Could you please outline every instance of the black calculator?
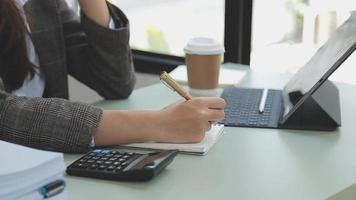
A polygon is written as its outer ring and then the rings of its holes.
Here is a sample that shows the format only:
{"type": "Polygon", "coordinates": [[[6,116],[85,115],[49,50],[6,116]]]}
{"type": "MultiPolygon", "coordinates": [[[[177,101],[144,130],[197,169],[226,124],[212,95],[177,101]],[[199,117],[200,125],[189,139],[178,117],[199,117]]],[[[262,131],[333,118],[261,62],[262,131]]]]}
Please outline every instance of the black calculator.
{"type": "Polygon", "coordinates": [[[97,149],[91,151],[80,158],[67,167],[66,173],[70,175],[103,179],[123,181],[148,181],[161,172],[167,165],[171,163],[178,152],[177,150],[165,150],[142,154],[118,150],[97,149]]]}

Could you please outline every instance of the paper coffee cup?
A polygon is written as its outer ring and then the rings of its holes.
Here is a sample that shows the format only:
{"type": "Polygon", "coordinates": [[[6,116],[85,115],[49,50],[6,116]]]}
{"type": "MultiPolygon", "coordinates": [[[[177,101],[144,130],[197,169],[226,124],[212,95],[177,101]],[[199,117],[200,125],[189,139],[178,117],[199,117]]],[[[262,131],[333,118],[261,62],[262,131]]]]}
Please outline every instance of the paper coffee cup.
{"type": "Polygon", "coordinates": [[[211,38],[198,37],[200,38],[191,38],[184,49],[186,55],[185,59],[187,67],[188,79],[188,84],[191,89],[202,90],[210,90],[218,88],[218,84],[220,68],[221,58],[224,51],[224,47],[217,41],[211,38]]]}

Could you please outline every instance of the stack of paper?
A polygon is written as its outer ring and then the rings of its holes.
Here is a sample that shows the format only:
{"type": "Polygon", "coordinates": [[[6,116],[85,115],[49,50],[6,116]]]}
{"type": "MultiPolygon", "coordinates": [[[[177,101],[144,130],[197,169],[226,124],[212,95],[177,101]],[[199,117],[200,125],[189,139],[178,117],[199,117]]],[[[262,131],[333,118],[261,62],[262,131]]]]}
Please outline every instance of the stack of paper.
{"type": "Polygon", "coordinates": [[[0,141],[0,199],[3,200],[24,199],[28,200],[45,199],[67,199],[67,195],[64,189],[65,187],[63,176],[65,170],[65,166],[62,154],[37,150],[22,146],[0,141]]]}
{"type": "Polygon", "coordinates": [[[126,145],[124,146],[131,147],[139,148],[152,149],[178,149],[180,152],[192,154],[205,155],[218,140],[222,134],[224,129],[224,125],[216,124],[218,125],[213,125],[210,131],[206,132],[204,139],[201,142],[192,144],[183,144],[161,143],[152,143],[154,142],[146,143],[137,143],[126,145]]]}
{"type": "MultiPolygon", "coordinates": [[[[239,82],[243,80],[247,73],[247,71],[231,69],[221,68],[219,78],[219,87],[223,88],[236,86],[240,83],[239,82]]],[[[169,73],[173,79],[182,84],[187,84],[187,70],[185,65],[181,65],[179,66],[169,73]]]]}

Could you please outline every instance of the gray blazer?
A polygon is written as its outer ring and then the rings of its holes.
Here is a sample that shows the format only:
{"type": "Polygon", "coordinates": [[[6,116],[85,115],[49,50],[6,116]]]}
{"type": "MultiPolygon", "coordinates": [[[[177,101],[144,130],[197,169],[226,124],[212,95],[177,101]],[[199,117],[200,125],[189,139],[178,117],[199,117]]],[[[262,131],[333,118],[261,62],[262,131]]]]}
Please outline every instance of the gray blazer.
{"type": "Polygon", "coordinates": [[[46,80],[44,97],[51,98],[38,98],[18,97],[6,93],[2,83],[0,86],[0,139],[11,142],[42,149],[66,152],[83,152],[89,150],[91,140],[101,118],[102,110],[94,106],[68,101],[68,85],[67,78],[69,74],[96,91],[103,97],[107,99],[114,99],[127,98],[132,92],[135,81],[134,71],[129,43],[129,23],[123,12],[116,7],[108,3],[111,15],[118,29],[110,30],[100,26],[88,18],[82,13],[80,18],[70,10],[64,0],[30,0],[25,6],[25,12],[31,19],[31,36],[40,61],[40,66],[46,80]]]}

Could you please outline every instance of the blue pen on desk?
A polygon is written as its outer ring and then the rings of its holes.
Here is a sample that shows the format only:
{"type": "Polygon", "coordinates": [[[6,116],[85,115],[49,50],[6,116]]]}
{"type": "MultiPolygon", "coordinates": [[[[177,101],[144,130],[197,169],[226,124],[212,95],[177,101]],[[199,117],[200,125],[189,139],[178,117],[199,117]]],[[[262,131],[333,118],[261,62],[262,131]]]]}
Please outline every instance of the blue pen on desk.
{"type": "Polygon", "coordinates": [[[65,184],[64,180],[57,180],[44,186],[39,189],[39,192],[45,199],[48,198],[52,197],[62,192],[65,188],[65,184]]]}

